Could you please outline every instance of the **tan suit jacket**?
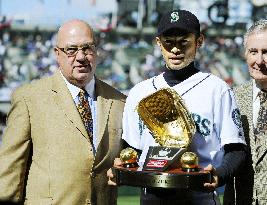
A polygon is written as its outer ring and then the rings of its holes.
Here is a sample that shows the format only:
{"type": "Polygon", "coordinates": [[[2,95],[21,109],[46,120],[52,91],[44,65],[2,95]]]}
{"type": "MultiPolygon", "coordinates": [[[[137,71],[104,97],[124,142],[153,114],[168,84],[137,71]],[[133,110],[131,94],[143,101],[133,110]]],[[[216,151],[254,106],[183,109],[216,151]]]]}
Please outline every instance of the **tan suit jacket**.
{"type": "Polygon", "coordinates": [[[24,201],[24,204],[35,205],[79,205],[90,204],[105,205],[116,204],[117,191],[115,187],[108,186],[106,172],[113,164],[114,157],[117,157],[121,148],[121,140],[122,126],[121,121],[125,100],[125,96],[113,88],[96,78],[97,114],[97,138],[99,143],[95,157],[94,156],[88,135],[68,89],[60,73],[57,71],[53,76],[38,80],[28,85],[23,86],[15,91],[12,96],[11,105],[11,109],[8,115],[7,127],[5,131],[0,149],[0,200],[24,201]]]}
{"type": "Polygon", "coordinates": [[[233,180],[227,183],[225,190],[224,197],[224,205],[256,205],[256,199],[259,205],[263,205],[267,204],[267,179],[266,175],[267,171],[267,136],[262,136],[259,143],[256,142],[253,132],[253,86],[252,81],[247,83],[234,89],[236,99],[240,109],[242,125],[243,125],[246,142],[249,148],[248,153],[249,151],[248,157],[244,166],[240,167],[239,171],[233,180]]]}

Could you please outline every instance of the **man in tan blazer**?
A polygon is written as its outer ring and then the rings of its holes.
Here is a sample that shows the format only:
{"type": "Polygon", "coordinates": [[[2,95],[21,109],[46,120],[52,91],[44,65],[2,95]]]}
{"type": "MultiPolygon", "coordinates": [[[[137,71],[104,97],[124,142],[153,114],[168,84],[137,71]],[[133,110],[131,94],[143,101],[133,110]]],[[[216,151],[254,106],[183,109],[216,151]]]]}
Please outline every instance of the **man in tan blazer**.
{"type": "Polygon", "coordinates": [[[245,56],[252,80],[249,82],[234,89],[235,95],[241,111],[241,118],[244,130],[246,141],[249,148],[249,154],[245,166],[241,167],[239,172],[232,181],[227,184],[224,195],[224,205],[267,205],[267,177],[266,173],[267,169],[267,125],[266,127],[267,119],[267,108],[266,104],[267,86],[267,20],[259,20],[250,27],[244,36],[245,56]],[[261,102],[261,95],[265,96],[265,103],[261,102]],[[264,117],[264,120],[258,120],[262,118],[260,116],[264,117]],[[259,127],[264,128],[259,131],[259,127]],[[259,114],[263,112],[263,116],[259,114]]]}
{"type": "Polygon", "coordinates": [[[57,44],[54,50],[56,55],[59,68],[51,77],[41,79],[19,88],[13,93],[11,102],[12,106],[8,116],[7,125],[0,148],[0,201],[19,202],[30,205],[83,205],[87,204],[100,205],[109,205],[116,204],[117,191],[115,187],[107,185],[107,171],[113,164],[114,158],[118,156],[121,146],[121,136],[122,130],[121,120],[125,100],[125,96],[110,86],[95,77],[96,63],[96,50],[94,34],[90,26],[81,20],[71,20],[60,27],[57,37],[57,44]],[[89,95],[88,99],[93,119],[93,134],[89,135],[76,107],[78,94],[81,88],[86,90],[89,95]],[[92,141],[89,137],[93,136],[92,141]]]}

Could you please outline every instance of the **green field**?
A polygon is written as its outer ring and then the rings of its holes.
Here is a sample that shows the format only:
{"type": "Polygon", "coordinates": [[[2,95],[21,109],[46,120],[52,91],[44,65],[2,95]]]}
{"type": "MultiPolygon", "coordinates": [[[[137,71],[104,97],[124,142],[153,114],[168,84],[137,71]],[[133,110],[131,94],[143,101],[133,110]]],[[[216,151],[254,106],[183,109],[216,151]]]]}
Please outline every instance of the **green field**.
{"type": "Polygon", "coordinates": [[[118,205],[139,205],[139,202],[140,188],[131,187],[127,186],[122,186],[118,188],[120,189],[119,190],[118,195],[119,195],[118,200],[118,205]]]}
{"type": "Polygon", "coordinates": [[[118,199],[118,205],[139,205],[139,196],[119,196],[118,199]]]}

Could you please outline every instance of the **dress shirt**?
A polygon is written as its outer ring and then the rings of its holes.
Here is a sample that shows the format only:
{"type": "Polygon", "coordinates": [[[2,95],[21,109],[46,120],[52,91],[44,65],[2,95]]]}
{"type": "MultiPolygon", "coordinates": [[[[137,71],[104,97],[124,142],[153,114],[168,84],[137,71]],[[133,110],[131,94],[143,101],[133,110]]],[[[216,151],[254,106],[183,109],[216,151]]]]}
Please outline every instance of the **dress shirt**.
{"type": "MultiPolygon", "coordinates": [[[[86,85],[84,89],[86,90],[89,95],[88,99],[92,115],[93,123],[93,144],[96,151],[98,145],[97,138],[97,103],[95,93],[95,77],[93,77],[93,79],[86,85]]],[[[66,78],[61,74],[62,76],[74,101],[76,105],[77,106],[79,102],[78,95],[80,91],[80,88],[68,82],[66,78]]]]}
{"type": "Polygon", "coordinates": [[[262,90],[258,87],[257,86],[255,82],[255,80],[253,80],[253,123],[254,127],[256,126],[257,122],[258,115],[260,108],[260,101],[259,92],[262,90]]]}

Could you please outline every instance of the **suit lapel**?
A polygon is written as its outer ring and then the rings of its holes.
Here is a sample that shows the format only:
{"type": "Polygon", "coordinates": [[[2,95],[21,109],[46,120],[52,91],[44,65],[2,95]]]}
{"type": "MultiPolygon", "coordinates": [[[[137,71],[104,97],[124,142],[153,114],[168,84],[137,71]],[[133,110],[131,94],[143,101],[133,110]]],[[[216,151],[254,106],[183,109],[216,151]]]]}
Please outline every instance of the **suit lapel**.
{"type": "MultiPolygon", "coordinates": [[[[248,119],[249,125],[249,136],[253,136],[253,91],[252,82],[253,81],[249,82],[249,83],[245,89],[244,98],[245,98],[244,100],[245,104],[244,105],[243,110],[248,119]]],[[[253,139],[249,139],[252,140],[254,144],[254,140],[253,139]]]]}
{"type": "Polygon", "coordinates": [[[253,119],[253,84],[251,80],[248,85],[244,88],[244,100],[245,104],[244,105],[243,110],[248,119],[249,123],[249,127],[250,145],[253,154],[253,158],[254,166],[260,163],[265,156],[266,154],[266,147],[267,141],[266,136],[262,136],[260,140],[259,146],[257,146],[255,142],[255,138],[253,128],[254,130],[253,119]],[[258,151],[255,150],[258,149],[258,151]]]}
{"type": "Polygon", "coordinates": [[[109,92],[105,90],[104,90],[102,86],[101,85],[101,80],[100,82],[97,78],[96,81],[96,87],[97,105],[97,137],[98,145],[99,145],[103,137],[106,127],[106,126],[112,103],[112,100],[105,97],[106,92],[109,92]]]}
{"type": "Polygon", "coordinates": [[[59,71],[57,71],[53,79],[52,91],[56,102],[60,108],[64,113],[68,119],[80,132],[89,142],[89,137],[83,123],[79,114],[77,110],[76,106],[72,97],[59,71]]]}
{"type": "MultiPolygon", "coordinates": [[[[241,110],[242,110],[244,115],[247,116],[248,123],[244,129],[248,129],[247,134],[248,132],[248,137],[247,142],[249,140],[248,144],[249,143],[251,150],[255,150],[255,142],[253,128],[254,127],[253,124],[253,85],[251,80],[246,86],[244,86],[242,95],[241,95],[242,105],[241,110]]],[[[253,162],[257,162],[255,160],[255,155],[251,157],[253,157],[253,162]]]]}
{"type": "Polygon", "coordinates": [[[108,100],[101,97],[98,97],[97,102],[97,117],[98,115],[97,123],[98,137],[97,135],[98,144],[100,143],[103,137],[106,127],[109,111],[111,107],[111,104],[112,100],[108,100]]]}

